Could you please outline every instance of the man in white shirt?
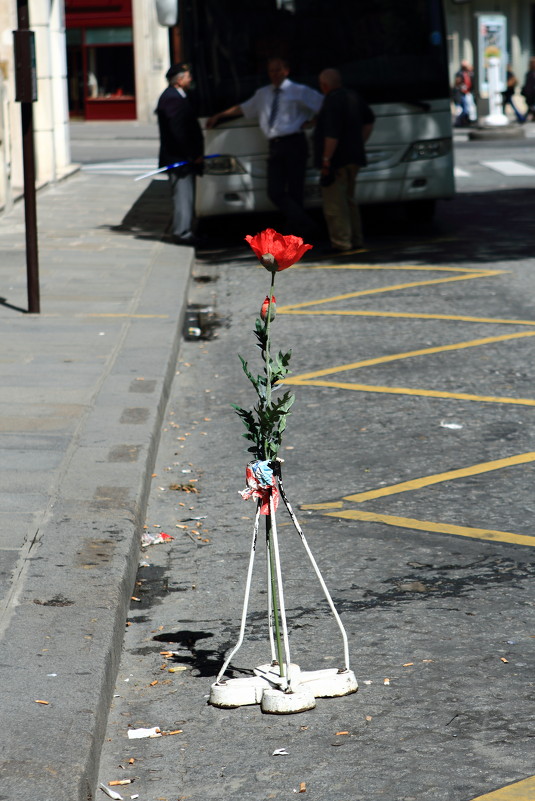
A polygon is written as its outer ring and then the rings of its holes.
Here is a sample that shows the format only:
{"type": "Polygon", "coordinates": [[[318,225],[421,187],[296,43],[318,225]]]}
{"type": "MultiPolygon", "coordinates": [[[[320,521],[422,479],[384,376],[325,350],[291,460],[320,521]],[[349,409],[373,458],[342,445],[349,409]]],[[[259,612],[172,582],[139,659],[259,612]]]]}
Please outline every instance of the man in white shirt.
{"type": "Polygon", "coordinates": [[[313,230],[313,223],[303,207],[305,174],[308,155],[308,147],[304,131],[307,123],[317,115],[323,103],[323,96],[315,90],[305,85],[292,82],[288,77],[290,70],[287,62],[280,58],[269,59],[267,69],[271,84],[258,89],[250,99],[216,114],[209,118],[206,124],[207,129],[215,127],[221,119],[242,116],[249,118],[257,117],[261,129],[269,141],[269,151],[267,177],[267,191],[269,199],[285,216],[290,233],[309,238],[313,230]]]}

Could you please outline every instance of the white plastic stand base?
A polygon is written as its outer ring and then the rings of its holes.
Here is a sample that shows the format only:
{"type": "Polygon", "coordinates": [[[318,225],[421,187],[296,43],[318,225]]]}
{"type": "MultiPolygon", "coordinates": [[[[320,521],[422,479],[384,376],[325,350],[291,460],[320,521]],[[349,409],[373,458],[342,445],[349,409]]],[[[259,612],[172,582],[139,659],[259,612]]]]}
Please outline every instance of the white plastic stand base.
{"type": "Polygon", "coordinates": [[[212,684],[210,692],[210,704],[218,707],[227,708],[233,708],[261,703],[263,692],[269,686],[265,681],[260,678],[254,677],[247,677],[235,679],[226,679],[212,684]]]}
{"type": "Polygon", "coordinates": [[[261,708],[264,713],[277,714],[289,714],[302,712],[314,708],[316,705],[315,697],[311,691],[302,685],[299,685],[295,691],[289,692],[285,692],[279,689],[266,689],[263,694],[261,704],[261,708]]]}
{"type": "Polygon", "coordinates": [[[358,688],[358,684],[354,672],[349,670],[338,671],[336,668],[313,671],[302,671],[300,677],[301,685],[310,689],[316,698],[339,697],[357,692],[358,688]]]}
{"type": "Polygon", "coordinates": [[[260,704],[263,712],[274,714],[291,714],[315,708],[315,698],[340,697],[358,691],[358,684],[354,673],[350,670],[325,669],[314,671],[301,671],[298,664],[290,664],[290,691],[286,690],[287,678],[280,676],[278,665],[261,665],[255,669],[255,676],[235,679],[228,679],[212,684],[209,702],[215,706],[225,708],[234,708],[247,705],[260,704]]]}

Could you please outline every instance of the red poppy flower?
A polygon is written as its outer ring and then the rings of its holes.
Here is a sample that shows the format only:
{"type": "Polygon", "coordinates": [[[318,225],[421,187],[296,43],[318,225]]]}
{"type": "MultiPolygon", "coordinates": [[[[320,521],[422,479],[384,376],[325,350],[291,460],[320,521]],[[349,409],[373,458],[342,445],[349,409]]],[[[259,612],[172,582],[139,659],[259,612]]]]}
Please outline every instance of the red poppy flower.
{"type": "MultiPolygon", "coordinates": [[[[265,299],[261,307],[260,316],[263,321],[265,321],[268,313],[269,303],[270,299],[268,294],[265,299]]],[[[270,322],[275,318],[276,310],[276,299],[273,294],[272,298],[270,314],[270,322]]]]}
{"type": "Polygon", "coordinates": [[[306,251],[312,248],[312,245],[305,244],[302,238],[292,235],[283,235],[278,233],[273,229],[267,229],[253,236],[247,234],[245,238],[258,258],[265,268],[272,272],[284,270],[299,261],[306,251]]]}

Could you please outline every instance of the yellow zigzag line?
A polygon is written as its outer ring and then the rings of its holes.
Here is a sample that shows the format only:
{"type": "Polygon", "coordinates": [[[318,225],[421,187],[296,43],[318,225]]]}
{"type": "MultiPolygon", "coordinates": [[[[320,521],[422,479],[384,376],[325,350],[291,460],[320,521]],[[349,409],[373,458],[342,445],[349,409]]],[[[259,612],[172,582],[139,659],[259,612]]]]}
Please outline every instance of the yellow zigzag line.
{"type": "MultiPolygon", "coordinates": [[[[298,309],[362,296],[389,292],[422,286],[427,286],[441,284],[497,275],[504,271],[480,271],[474,273],[444,278],[430,279],[426,281],[419,281],[409,282],[353,292],[321,299],[294,304],[290,304],[278,308],[276,313],[283,314],[298,309]]],[[[453,268],[436,268],[450,272],[453,268]]],[[[404,267],[404,271],[416,269],[411,267],[404,267]]],[[[374,268],[383,270],[391,268],[374,268]]],[[[419,268],[429,271],[430,268],[419,268]]],[[[369,267],[364,269],[373,269],[369,267]]]]}
{"type": "Polygon", "coordinates": [[[471,801],[532,801],[535,797],[535,775],[520,781],[519,781],[473,799],[471,801]]]}
{"type": "MultiPolygon", "coordinates": [[[[434,533],[444,533],[478,539],[531,546],[535,546],[535,536],[521,535],[510,532],[481,528],[462,526],[366,511],[359,509],[344,509],[342,500],[316,504],[305,504],[300,508],[321,511],[324,515],[344,519],[376,522],[403,528],[434,533]],[[328,509],[337,509],[337,511],[325,511],[328,509]]],[[[501,459],[468,466],[468,467],[422,477],[386,487],[345,496],[343,500],[358,504],[404,492],[413,492],[437,484],[529,463],[535,462],[535,452],[528,452],[501,459]]]]}
{"type": "Polygon", "coordinates": [[[339,373],[413,357],[476,347],[511,340],[535,336],[535,331],[525,331],[512,334],[484,338],[441,346],[394,354],[300,374],[284,380],[285,385],[304,386],[322,386],[359,391],[454,399],[520,405],[535,406],[535,400],[507,397],[478,395],[467,393],[456,393],[437,390],[416,389],[401,387],[389,387],[378,385],[370,385],[353,382],[342,382],[319,380],[322,376],[329,376],[339,373]]]}

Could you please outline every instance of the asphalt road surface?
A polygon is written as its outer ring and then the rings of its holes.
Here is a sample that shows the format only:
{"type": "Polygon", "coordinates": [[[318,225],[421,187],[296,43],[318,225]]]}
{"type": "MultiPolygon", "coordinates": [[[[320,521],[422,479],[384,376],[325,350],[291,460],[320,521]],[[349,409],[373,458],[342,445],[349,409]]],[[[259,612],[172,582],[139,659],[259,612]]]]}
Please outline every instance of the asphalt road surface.
{"type": "MultiPolygon", "coordinates": [[[[226,711],[207,704],[211,684],[238,635],[254,513],[253,502],[241,501],[248,447],[230,403],[251,406],[255,399],[238,361],[238,352],[260,370],[252,329],[270,280],[241,239],[266,220],[227,221],[207,229],[213,244],[199,252],[189,302],[202,308],[202,338],[184,342],[163,430],[146,524],[149,534],[167,533],[175,539],[144,548],[125,636],[124,652],[101,761],[101,782],[133,780],[109,789],[145,801],[258,801],[293,798],[299,792],[314,801],[525,801],[534,797],[533,732],[535,531],[533,481],[535,459],[533,337],[535,333],[534,233],[535,151],[530,138],[513,143],[457,142],[458,196],[440,205],[433,226],[410,226],[398,211],[375,209],[365,213],[367,250],[335,261],[312,252],[299,265],[276,275],[277,317],[273,325],[274,347],[293,348],[290,387],[297,397],[281,451],[286,490],[347,629],[351,663],[360,685],[357,695],[318,700],[315,709],[291,716],[263,715],[256,704],[226,711]],[[128,728],[155,727],[172,734],[152,739],[128,739],[128,728]]],[[[306,670],[341,666],[341,637],[290,520],[280,513],[279,528],[292,658],[306,670]]],[[[264,556],[259,552],[244,644],[232,661],[229,675],[239,677],[269,659],[264,556]]]]}

